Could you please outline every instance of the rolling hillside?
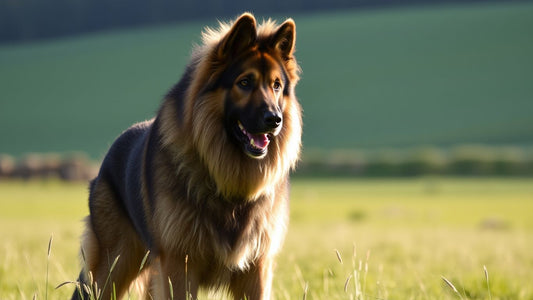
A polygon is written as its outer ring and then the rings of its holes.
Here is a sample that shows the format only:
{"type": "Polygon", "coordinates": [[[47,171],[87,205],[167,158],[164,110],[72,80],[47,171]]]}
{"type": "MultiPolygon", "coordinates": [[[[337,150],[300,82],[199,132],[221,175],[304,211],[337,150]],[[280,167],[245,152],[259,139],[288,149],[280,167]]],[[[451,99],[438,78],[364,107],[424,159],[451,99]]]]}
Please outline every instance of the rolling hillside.
{"type": "MultiPolygon", "coordinates": [[[[297,90],[304,109],[304,143],[306,148],[400,147],[424,144],[444,146],[462,143],[512,144],[532,144],[533,131],[533,3],[441,6],[299,15],[293,16],[298,26],[297,56],[303,69],[302,80],[297,90]]],[[[198,41],[203,26],[216,24],[211,20],[170,26],[110,32],[70,39],[0,47],[0,153],[52,152],[85,151],[95,158],[101,158],[116,136],[131,124],[153,116],[163,95],[178,80],[187,61],[193,43],[198,41]]]]}

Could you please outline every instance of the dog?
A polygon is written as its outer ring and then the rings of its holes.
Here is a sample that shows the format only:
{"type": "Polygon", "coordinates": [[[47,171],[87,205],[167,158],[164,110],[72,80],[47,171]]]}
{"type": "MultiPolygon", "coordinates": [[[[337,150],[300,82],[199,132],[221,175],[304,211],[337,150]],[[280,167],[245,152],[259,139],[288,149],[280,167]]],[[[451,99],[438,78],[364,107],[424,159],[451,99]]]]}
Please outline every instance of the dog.
{"type": "Polygon", "coordinates": [[[253,15],[245,13],[230,23],[220,23],[218,29],[206,28],[203,33],[203,43],[193,49],[191,59],[178,83],[169,90],[154,119],[134,125],[121,134],[110,148],[103,161],[97,177],[89,184],[89,212],[81,245],[83,265],[72,299],[89,299],[91,295],[100,295],[103,299],[120,298],[126,294],[134,281],[144,286],[143,294],[145,299],[196,299],[199,288],[224,290],[235,299],[270,299],[274,260],[282,245],[288,224],[289,176],[299,159],[302,129],[302,109],[295,95],[295,86],[299,80],[300,69],[294,55],[296,31],[294,20],[288,19],[279,25],[269,19],[258,25],[253,15]]]}

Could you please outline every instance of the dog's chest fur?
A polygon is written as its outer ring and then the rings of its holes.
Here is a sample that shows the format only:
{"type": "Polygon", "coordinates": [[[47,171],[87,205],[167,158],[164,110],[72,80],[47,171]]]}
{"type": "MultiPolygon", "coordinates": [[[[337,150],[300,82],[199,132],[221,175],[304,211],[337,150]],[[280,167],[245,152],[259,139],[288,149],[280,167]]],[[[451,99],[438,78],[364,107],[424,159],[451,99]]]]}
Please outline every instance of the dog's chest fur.
{"type": "Polygon", "coordinates": [[[162,234],[159,240],[168,243],[161,245],[162,249],[173,249],[176,255],[186,255],[192,259],[196,258],[203,261],[210,261],[214,264],[233,270],[245,270],[262,256],[270,256],[277,252],[282,242],[288,217],[287,206],[284,190],[280,190],[251,202],[230,202],[215,196],[209,196],[199,199],[184,198],[184,194],[157,198],[156,220],[162,234]],[[183,237],[178,240],[174,237],[183,237]],[[172,213],[168,213],[169,209],[172,213]]]}

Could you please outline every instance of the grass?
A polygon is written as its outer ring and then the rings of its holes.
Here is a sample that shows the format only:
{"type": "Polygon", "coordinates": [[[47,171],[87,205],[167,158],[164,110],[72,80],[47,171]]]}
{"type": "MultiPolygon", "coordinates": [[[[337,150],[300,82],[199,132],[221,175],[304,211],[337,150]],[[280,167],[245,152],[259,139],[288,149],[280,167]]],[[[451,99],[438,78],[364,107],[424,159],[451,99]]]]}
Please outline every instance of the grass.
{"type": "MultiPolygon", "coordinates": [[[[533,179],[420,178],[404,179],[307,179],[297,178],[292,183],[291,224],[284,248],[278,260],[273,290],[276,299],[529,299],[533,296],[530,280],[533,276],[533,256],[530,251],[533,247],[533,179]]],[[[0,182],[0,234],[2,241],[0,248],[0,299],[31,299],[36,295],[37,299],[61,299],[69,297],[74,287],[70,285],[55,289],[62,282],[76,280],[79,270],[78,250],[83,218],[87,213],[86,185],[50,181],[18,182],[0,182]]],[[[221,296],[204,294],[201,299],[216,299],[221,296]]]]}
{"type": "MultiPolygon", "coordinates": [[[[298,27],[297,57],[303,68],[302,79],[296,90],[304,109],[304,142],[306,148],[397,147],[422,144],[447,145],[461,143],[475,143],[530,144],[533,139],[533,118],[529,115],[533,108],[533,65],[532,54],[533,2],[507,2],[460,5],[446,5],[363,11],[349,11],[293,15],[298,27]]],[[[198,42],[202,28],[207,25],[216,25],[214,19],[206,22],[195,22],[169,26],[113,31],[74,38],[0,47],[0,78],[2,93],[0,104],[0,140],[13,142],[3,143],[0,152],[16,155],[26,152],[49,152],[84,151],[96,159],[100,159],[115,137],[132,124],[152,117],[165,93],[178,81],[188,60],[192,42],[198,42]]]]}
{"type": "Polygon", "coordinates": [[[480,179],[449,179],[426,178],[399,180],[329,180],[305,181],[293,188],[292,223],[281,264],[287,270],[279,272],[278,276],[289,276],[280,282],[284,283],[294,277],[293,265],[298,265],[304,275],[304,281],[309,283],[309,293],[315,299],[350,299],[343,290],[345,279],[359,268],[359,261],[367,263],[366,253],[370,253],[366,281],[366,299],[442,299],[455,298],[442,284],[441,275],[464,288],[465,299],[482,299],[486,297],[483,272],[484,265],[493,273],[491,284],[493,299],[528,299],[532,292],[526,279],[533,275],[521,263],[533,261],[533,256],[528,253],[531,243],[533,224],[530,211],[532,207],[533,191],[530,186],[530,180],[480,179]],[[356,248],[355,269],[352,263],[339,264],[334,248],[344,257],[349,257],[356,248]]]}

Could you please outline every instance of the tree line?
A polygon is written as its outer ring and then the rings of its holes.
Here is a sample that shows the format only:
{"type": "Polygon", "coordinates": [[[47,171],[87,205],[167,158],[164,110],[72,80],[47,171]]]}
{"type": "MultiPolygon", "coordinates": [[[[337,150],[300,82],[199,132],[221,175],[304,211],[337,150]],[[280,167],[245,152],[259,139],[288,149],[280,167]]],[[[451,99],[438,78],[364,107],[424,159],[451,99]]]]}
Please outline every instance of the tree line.
{"type": "Polygon", "coordinates": [[[407,149],[349,150],[335,150],[331,151],[315,150],[306,151],[296,174],[308,176],[324,176],[399,177],[436,175],[453,176],[533,176],[533,147],[472,145],[459,145],[451,148],[423,147],[418,147],[407,149]]]}
{"type": "MultiPolygon", "coordinates": [[[[408,149],[350,150],[320,150],[306,149],[294,176],[316,176],[383,177],[401,177],[434,175],[457,176],[533,176],[533,147],[471,145],[461,145],[445,149],[433,147],[417,147],[408,149]]],[[[68,181],[86,181],[95,177],[98,171],[99,163],[91,160],[85,155],[81,153],[72,154],[30,154],[17,158],[7,155],[0,155],[0,180],[8,178],[14,179],[57,178],[68,181]]]]}
{"type": "Polygon", "coordinates": [[[492,0],[470,0],[466,1],[454,0],[313,0],[236,0],[232,1],[224,0],[183,0],[179,1],[163,0],[52,0],[7,0],[0,2],[0,43],[40,39],[65,36],[108,29],[130,27],[186,21],[201,18],[209,18],[222,19],[231,18],[245,11],[250,11],[257,14],[283,14],[314,11],[362,8],[371,8],[394,5],[417,4],[428,4],[448,2],[487,2],[492,0]]]}

